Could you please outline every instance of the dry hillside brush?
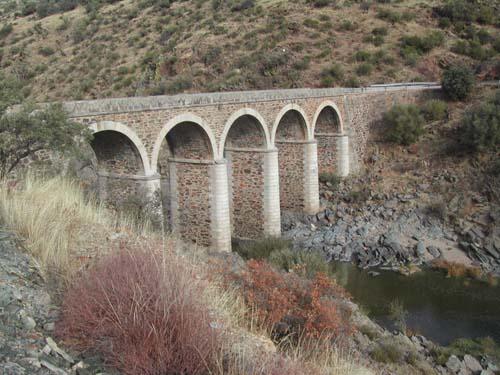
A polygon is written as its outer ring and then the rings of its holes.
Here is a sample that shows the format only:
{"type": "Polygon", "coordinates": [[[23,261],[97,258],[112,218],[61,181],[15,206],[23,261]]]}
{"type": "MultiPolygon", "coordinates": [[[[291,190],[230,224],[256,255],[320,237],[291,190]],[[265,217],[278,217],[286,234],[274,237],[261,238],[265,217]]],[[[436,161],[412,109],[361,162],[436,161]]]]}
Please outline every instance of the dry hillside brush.
{"type": "Polygon", "coordinates": [[[470,66],[481,79],[498,79],[500,41],[498,7],[495,2],[474,0],[455,0],[420,2],[316,0],[286,1],[245,0],[181,1],[159,0],[132,1],[43,1],[10,2],[11,7],[4,6],[0,19],[0,69],[15,74],[26,83],[25,90],[36,100],[170,94],[189,92],[305,87],[356,86],[387,82],[439,80],[443,68],[453,63],[470,66]]]}

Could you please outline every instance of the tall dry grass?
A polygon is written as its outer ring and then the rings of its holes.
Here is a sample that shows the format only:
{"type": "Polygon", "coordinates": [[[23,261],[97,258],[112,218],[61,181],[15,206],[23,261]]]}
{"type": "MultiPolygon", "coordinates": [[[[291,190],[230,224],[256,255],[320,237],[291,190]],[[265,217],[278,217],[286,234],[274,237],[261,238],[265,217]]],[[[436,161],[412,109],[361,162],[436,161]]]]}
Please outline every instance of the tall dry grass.
{"type": "Polygon", "coordinates": [[[16,183],[4,181],[0,183],[0,220],[1,224],[18,235],[23,241],[26,248],[35,258],[39,263],[42,273],[55,272],[61,275],[70,274],[76,264],[73,260],[79,257],[88,257],[106,250],[109,245],[109,240],[116,232],[143,233],[147,231],[148,226],[135,225],[132,221],[124,217],[117,217],[95,201],[86,197],[77,182],[63,177],[44,178],[28,175],[16,183]]]}
{"type": "MultiPolygon", "coordinates": [[[[148,223],[139,223],[110,211],[97,202],[87,198],[77,182],[60,177],[46,178],[28,176],[15,184],[0,182],[0,220],[2,225],[17,233],[27,249],[39,263],[45,276],[54,274],[64,282],[64,289],[73,287],[89,273],[86,267],[96,265],[124,248],[146,251],[160,249],[174,256],[173,240],[150,232],[148,223]]],[[[198,295],[198,303],[209,314],[211,326],[221,334],[213,354],[208,353],[212,363],[208,372],[213,375],[258,375],[343,374],[350,375],[367,374],[366,370],[358,367],[350,356],[337,351],[334,346],[323,345],[315,347],[305,343],[293,344],[282,343],[278,345],[273,344],[270,338],[270,330],[257,319],[256,315],[249,312],[239,291],[231,289],[219,282],[216,278],[210,277],[203,280],[203,293],[198,295]]],[[[185,280],[187,285],[199,285],[200,279],[206,276],[206,267],[195,255],[191,265],[181,268],[188,271],[180,279],[185,280]]],[[[141,288],[136,287],[134,299],[150,296],[151,287],[141,288]]],[[[141,324],[131,324],[124,328],[134,328],[133,336],[141,338],[143,333],[141,324]]],[[[187,332],[199,333],[204,331],[192,325],[186,325],[187,332]]],[[[116,301],[117,306],[124,303],[124,299],[109,295],[109,301],[116,301]]],[[[140,306],[149,312],[158,303],[147,306],[148,298],[140,306]]],[[[171,274],[179,272],[180,268],[167,267],[171,274]]],[[[99,277],[104,278],[112,273],[107,271],[99,277]]],[[[77,295],[75,306],[82,301],[77,295]]],[[[123,343],[128,343],[129,338],[125,337],[123,343]]],[[[148,357],[142,364],[148,365],[148,357]]],[[[123,311],[127,311],[127,306],[123,306],[123,311]]],[[[182,303],[179,307],[188,306],[182,303]]],[[[173,305],[178,301],[170,301],[173,305]]]]}

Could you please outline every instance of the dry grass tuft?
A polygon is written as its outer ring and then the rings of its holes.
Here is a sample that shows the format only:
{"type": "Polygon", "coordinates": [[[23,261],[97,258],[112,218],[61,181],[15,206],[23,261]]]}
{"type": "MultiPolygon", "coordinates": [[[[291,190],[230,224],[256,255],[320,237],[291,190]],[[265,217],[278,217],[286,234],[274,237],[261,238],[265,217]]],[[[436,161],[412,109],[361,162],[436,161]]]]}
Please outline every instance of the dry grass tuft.
{"type": "Polygon", "coordinates": [[[483,274],[481,268],[477,267],[470,267],[466,265],[460,263],[447,261],[443,259],[436,259],[432,264],[433,268],[444,270],[447,274],[448,277],[468,277],[474,279],[480,279],[483,274]]]}
{"type": "Polygon", "coordinates": [[[14,183],[5,181],[0,184],[0,219],[3,225],[18,235],[24,242],[25,246],[38,262],[42,272],[46,277],[50,272],[65,277],[69,276],[79,265],[74,261],[80,257],[88,258],[108,250],[112,238],[132,232],[136,235],[145,234],[148,229],[147,225],[141,227],[134,224],[125,217],[118,218],[109,212],[101,205],[85,197],[83,192],[77,182],[62,177],[46,178],[27,176],[22,180],[14,183]]]}

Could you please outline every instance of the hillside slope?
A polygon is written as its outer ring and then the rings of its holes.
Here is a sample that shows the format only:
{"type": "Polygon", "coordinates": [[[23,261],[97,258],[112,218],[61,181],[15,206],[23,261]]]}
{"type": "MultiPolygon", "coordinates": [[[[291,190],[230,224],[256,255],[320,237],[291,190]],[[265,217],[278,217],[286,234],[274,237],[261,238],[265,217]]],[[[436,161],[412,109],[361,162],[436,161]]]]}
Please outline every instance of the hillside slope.
{"type": "MultiPolygon", "coordinates": [[[[470,65],[485,79],[498,78],[500,39],[497,1],[468,0],[469,5],[475,2],[483,5],[476,7],[478,15],[468,19],[458,7],[464,1],[452,0],[453,7],[448,9],[439,1],[402,0],[398,2],[300,1],[276,0],[220,1],[134,1],[126,0],[109,3],[88,2],[86,6],[78,5],[79,1],[63,1],[71,10],[28,7],[29,2],[0,1],[3,11],[0,20],[0,69],[4,72],[14,73],[26,82],[31,98],[38,101],[144,95],[170,94],[182,92],[218,91],[274,88],[367,85],[372,83],[439,79],[442,67],[454,62],[470,65]]],[[[58,4],[47,0],[38,4],[58,4]]]]}

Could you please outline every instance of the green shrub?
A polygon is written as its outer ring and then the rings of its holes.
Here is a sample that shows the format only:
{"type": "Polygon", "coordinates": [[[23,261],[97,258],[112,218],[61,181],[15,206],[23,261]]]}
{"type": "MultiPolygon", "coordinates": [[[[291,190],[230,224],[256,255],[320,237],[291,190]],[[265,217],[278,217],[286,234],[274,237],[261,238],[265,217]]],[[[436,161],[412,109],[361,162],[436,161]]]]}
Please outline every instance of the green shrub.
{"type": "Polygon", "coordinates": [[[377,17],[393,24],[397,23],[402,21],[402,15],[398,12],[388,9],[380,9],[377,14],[377,17]]]}
{"type": "Polygon", "coordinates": [[[423,126],[424,122],[424,119],[418,107],[414,105],[396,105],[383,115],[383,122],[386,127],[386,138],[388,141],[404,145],[409,145],[417,141],[424,132],[423,126]]]}
{"type": "Polygon", "coordinates": [[[358,204],[366,202],[370,197],[370,189],[366,187],[362,187],[364,188],[353,189],[355,190],[350,190],[346,198],[348,199],[346,199],[349,203],[353,203],[358,204]]]}
{"type": "Polygon", "coordinates": [[[386,363],[400,363],[404,357],[404,353],[400,347],[396,343],[390,342],[384,342],[377,345],[375,349],[370,353],[372,358],[377,362],[386,363]]]}
{"type": "Polygon", "coordinates": [[[460,129],[460,135],[461,143],[467,147],[475,151],[488,150],[488,149],[495,150],[500,146],[500,89],[494,97],[486,102],[479,105],[476,109],[469,111],[464,115],[460,129]]]}
{"type": "Polygon", "coordinates": [[[470,339],[463,338],[454,340],[450,345],[449,348],[454,354],[462,356],[465,354],[469,354],[477,357],[486,355],[497,360],[500,360],[500,345],[495,342],[491,337],[482,337],[484,338],[470,339]]]}
{"type": "Polygon", "coordinates": [[[401,332],[405,334],[407,329],[406,318],[407,320],[408,312],[404,307],[403,303],[396,299],[391,302],[389,306],[389,315],[390,319],[394,322],[395,327],[401,332]]]}
{"type": "Polygon", "coordinates": [[[72,33],[72,38],[75,44],[79,43],[86,39],[87,35],[87,22],[80,20],[74,27],[72,33]]]}
{"type": "Polygon", "coordinates": [[[349,20],[345,20],[343,21],[342,21],[338,28],[339,31],[351,31],[355,30],[358,26],[356,23],[349,20]]]}
{"type": "Polygon", "coordinates": [[[421,109],[425,119],[428,121],[435,121],[442,120],[446,117],[447,113],[447,105],[444,101],[438,100],[429,100],[423,105],[421,109]]]}
{"type": "Polygon", "coordinates": [[[335,63],[329,67],[324,69],[321,73],[322,82],[322,86],[326,87],[331,86],[336,82],[342,81],[344,74],[341,64],[335,63]]]}
{"type": "Polygon", "coordinates": [[[6,37],[13,31],[13,27],[12,24],[4,24],[0,29],[0,39],[2,39],[6,37]]]}
{"type": "Polygon", "coordinates": [[[324,7],[330,5],[335,5],[337,1],[338,0],[307,0],[307,3],[312,4],[316,7],[324,7]]]}
{"type": "Polygon", "coordinates": [[[371,56],[370,52],[364,50],[360,50],[356,52],[354,56],[354,59],[359,62],[365,62],[370,61],[371,57],[371,56]]]}
{"type": "Polygon", "coordinates": [[[271,76],[276,73],[277,69],[287,64],[289,60],[289,56],[285,52],[279,51],[275,51],[270,53],[264,54],[261,58],[261,62],[260,71],[262,75],[267,76],[271,76]]]}
{"type": "Polygon", "coordinates": [[[304,25],[304,26],[315,29],[319,29],[320,27],[320,23],[318,20],[314,19],[306,18],[303,23],[304,25]]]}
{"type": "Polygon", "coordinates": [[[244,0],[231,7],[231,11],[235,12],[240,11],[246,10],[254,7],[255,5],[255,1],[253,0],[244,0]]]}
{"type": "Polygon", "coordinates": [[[422,37],[418,36],[404,36],[401,40],[401,45],[403,49],[407,48],[411,48],[421,54],[427,53],[434,48],[439,46],[443,43],[444,39],[444,34],[440,31],[433,31],[428,33],[422,37]]]}
{"type": "Polygon", "coordinates": [[[459,40],[452,46],[451,50],[456,53],[468,56],[476,60],[480,60],[481,61],[485,60],[490,57],[491,53],[489,48],[485,48],[481,45],[480,41],[476,40],[467,41],[459,40]]]}
{"type": "Polygon", "coordinates": [[[499,53],[500,53],[500,37],[497,37],[493,43],[493,47],[496,52],[499,53]]]}
{"type": "Polygon", "coordinates": [[[356,88],[361,86],[361,84],[358,78],[356,77],[349,77],[344,83],[346,87],[356,88]]]}
{"type": "Polygon", "coordinates": [[[455,100],[465,100],[470,94],[473,88],[475,82],[475,78],[473,73],[471,69],[465,66],[460,66],[456,65],[448,68],[444,71],[441,84],[444,91],[450,99],[455,100]]]}
{"type": "Polygon", "coordinates": [[[173,81],[169,82],[166,86],[166,93],[171,94],[176,94],[187,90],[191,88],[193,84],[193,81],[191,76],[187,75],[180,75],[182,76],[177,76],[173,81]]]}
{"type": "Polygon", "coordinates": [[[448,18],[452,23],[464,22],[462,23],[478,22],[488,24],[494,24],[498,22],[498,11],[495,7],[494,2],[483,2],[479,0],[447,0],[443,6],[437,8],[437,15],[443,18],[448,18]]]}
{"type": "Polygon", "coordinates": [[[38,51],[40,55],[47,57],[53,55],[55,53],[54,49],[48,46],[43,46],[45,47],[40,47],[39,51],[38,51]]]}
{"type": "Polygon", "coordinates": [[[243,243],[238,246],[235,246],[235,251],[240,254],[243,258],[248,259],[266,259],[270,256],[273,251],[278,251],[286,249],[290,246],[290,241],[277,237],[268,237],[255,241],[248,241],[243,243]]]}
{"type": "Polygon", "coordinates": [[[319,273],[326,274],[330,273],[330,268],[325,258],[320,254],[316,252],[311,252],[297,251],[286,248],[280,250],[276,250],[271,253],[268,261],[276,267],[289,272],[293,271],[298,273],[305,277],[312,279],[319,273]]]}
{"type": "Polygon", "coordinates": [[[319,174],[319,181],[326,184],[327,183],[331,184],[334,188],[338,187],[338,186],[342,180],[342,178],[334,173],[323,172],[319,174]]]}
{"type": "Polygon", "coordinates": [[[372,30],[372,34],[375,35],[385,36],[388,35],[388,31],[386,27],[377,27],[373,29],[372,30]]]}
{"type": "Polygon", "coordinates": [[[357,74],[360,75],[370,75],[373,70],[373,66],[371,63],[365,62],[357,66],[356,71],[357,74]]]}

